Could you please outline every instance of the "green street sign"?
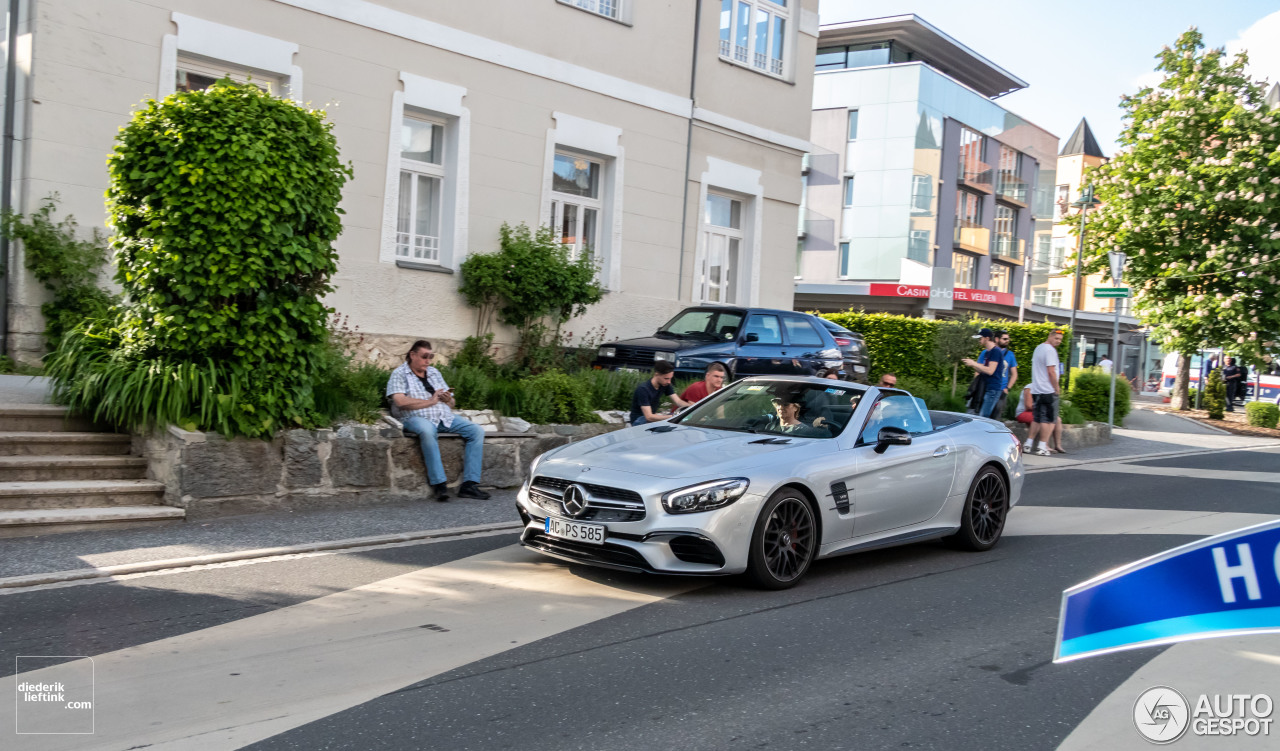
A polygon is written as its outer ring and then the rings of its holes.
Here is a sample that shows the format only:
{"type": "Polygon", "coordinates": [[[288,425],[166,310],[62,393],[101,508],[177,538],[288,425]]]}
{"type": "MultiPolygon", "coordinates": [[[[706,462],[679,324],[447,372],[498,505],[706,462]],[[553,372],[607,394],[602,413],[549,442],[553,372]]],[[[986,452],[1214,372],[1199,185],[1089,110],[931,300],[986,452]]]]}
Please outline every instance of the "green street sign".
{"type": "Polygon", "coordinates": [[[1094,288],[1093,295],[1096,298],[1128,298],[1130,295],[1130,288],[1124,287],[1112,287],[1108,288],[1094,288]]]}

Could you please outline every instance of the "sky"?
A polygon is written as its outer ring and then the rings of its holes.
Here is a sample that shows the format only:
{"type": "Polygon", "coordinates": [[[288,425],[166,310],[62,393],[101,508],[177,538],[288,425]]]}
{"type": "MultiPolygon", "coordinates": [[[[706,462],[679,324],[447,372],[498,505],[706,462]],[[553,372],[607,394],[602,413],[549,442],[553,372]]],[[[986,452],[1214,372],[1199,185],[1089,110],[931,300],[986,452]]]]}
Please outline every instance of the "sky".
{"type": "Polygon", "coordinates": [[[1121,126],[1120,95],[1133,93],[1156,80],[1154,56],[1192,25],[1200,29],[1207,48],[1248,49],[1252,76],[1280,82],[1280,0],[1079,0],[1069,3],[992,1],[894,0],[821,0],[820,13],[823,24],[912,13],[1029,84],[1028,88],[999,98],[1001,105],[1053,133],[1064,143],[1083,116],[1087,119],[1105,154],[1112,155],[1121,126]]]}

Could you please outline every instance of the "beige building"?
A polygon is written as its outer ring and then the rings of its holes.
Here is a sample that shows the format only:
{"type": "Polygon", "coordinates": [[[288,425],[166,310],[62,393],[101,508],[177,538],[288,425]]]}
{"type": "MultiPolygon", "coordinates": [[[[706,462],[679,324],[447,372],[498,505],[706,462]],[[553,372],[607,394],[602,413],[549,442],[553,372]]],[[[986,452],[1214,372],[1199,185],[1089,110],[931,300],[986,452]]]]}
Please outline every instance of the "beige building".
{"type": "MultiPolygon", "coordinates": [[[[709,301],[791,308],[802,155],[808,147],[818,0],[498,0],[485,3],[347,0],[23,0],[11,60],[18,75],[10,98],[15,124],[10,194],[14,209],[25,213],[54,191],[83,227],[102,224],[106,159],[117,131],[143,99],[206,86],[227,73],[328,111],[342,154],[356,172],[344,193],[345,224],[331,305],[357,325],[382,358],[397,358],[408,340],[425,335],[444,350],[476,330],[476,316],[457,293],[459,265],[471,253],[494,251],[502,222],[552,225],[565,243],[599,258],[606,299],[569,328],[605,326],[610,337],[647,334],[686,304],[709,301]]],[[[43,351],[39,306],[46,295],[22,268],[21,248],[11,249],[6,351],[30,361],[43,351]]]]}

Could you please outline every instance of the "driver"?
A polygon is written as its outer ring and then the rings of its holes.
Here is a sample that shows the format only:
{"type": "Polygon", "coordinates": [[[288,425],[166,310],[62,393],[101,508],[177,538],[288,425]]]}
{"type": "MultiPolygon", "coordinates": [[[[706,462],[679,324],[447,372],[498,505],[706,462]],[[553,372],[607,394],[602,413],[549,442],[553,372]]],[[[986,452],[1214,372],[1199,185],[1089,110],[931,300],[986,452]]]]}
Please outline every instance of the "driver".
{"type": "Polygon", "coordinates": [[[821,428],[817,428],[801,419],[801,415],[806,411],[802,396],[797,393],[788,391],[777,394],[771,401],[775,411],[774,415],[769,418],[768,430],[786,435],[793,435],[799,437],[829,437],[829,433],[821,428]]]}

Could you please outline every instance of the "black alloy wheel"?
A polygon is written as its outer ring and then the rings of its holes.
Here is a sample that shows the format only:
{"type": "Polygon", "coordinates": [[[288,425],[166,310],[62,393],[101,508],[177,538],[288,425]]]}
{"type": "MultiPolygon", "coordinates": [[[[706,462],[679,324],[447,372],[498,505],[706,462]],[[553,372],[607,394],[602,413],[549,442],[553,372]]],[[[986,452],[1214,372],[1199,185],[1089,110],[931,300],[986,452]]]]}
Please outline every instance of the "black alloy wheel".
{"type": "Polygon", "coordinates": [[[987,465],[980,470],[973,480],[963,511],[960,530],[949,539],[962,549],[981,552],[991,549],[1000,540],[1009,508],[1009,490],[1003,475],[993,466],[987,465]]]}
{"type": "Polygon", "coordinates": [[[803,577],[816,555],[818,544],[816,523],[811,506],[797,491],[785,488],[775,493],[763,506],[753,533],[747,574],[756,585],[766,589],[784,589],[793,586],[803,577]]]}

